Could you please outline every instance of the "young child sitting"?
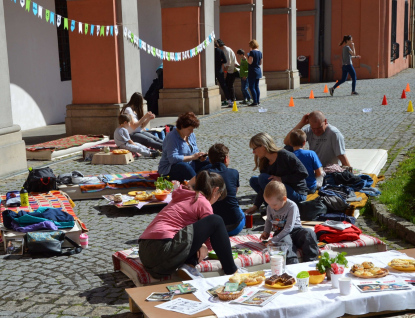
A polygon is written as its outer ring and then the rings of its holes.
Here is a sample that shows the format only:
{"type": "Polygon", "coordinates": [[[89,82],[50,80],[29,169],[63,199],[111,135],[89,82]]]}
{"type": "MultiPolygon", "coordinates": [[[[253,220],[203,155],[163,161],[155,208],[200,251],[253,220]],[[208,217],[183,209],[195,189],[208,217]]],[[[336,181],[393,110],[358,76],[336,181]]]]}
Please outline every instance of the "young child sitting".
{"type": "MultiPolygon", "coordinates": [[[[245,215],[239,206],[236,196],[239,185],[239,172],[236,170],[228,167],[230,161],[229,158],[229,150],[224,144],[216,144],[211,146],[208,152],[208,156],[211,164],[206,166],[204,170],[216,173],[222,176],[226,185],[227,195],[223,200],[218,201],[212,205],[214,215],[215,214],[221,216],[224,222],[229,236],[235,236],[241,232],[245,225],[245,215]]],[[[195,183],[196,177],[189,181],[189,183],[192,187],[195,183]]]]}
{"type": "Polygon", "coordinates": [[[154,158],[159,157],[161,153],[157,150],[152,150],[138,143],[134,143],[131,139],[127,129],[131,121],[131,116],[126,114],[122,114],[118,116],[119,127],[115,128],[114,135],[114,140],[117,146],[122,149],[126,149],[130,151],[139,153],[145,157],[149,157],[154,158]]]}
{"type": "Polygon", "coordinates": [[[318,255],[318,244],[316,236],[313,230],[309,228],[303,228],[301,224],[300,216],[298,207],[294,202],[287,198],[285,187],[283,183],[276,181],[272,181],[265,187],[264,194],[264,200],[268,203],[267,212],[267,219],[265,223],[265,227],[260,239],[266,241],[269,237],[272,229],[274,232],[273,237],[268,244],[285,243],[288,247],[286,261],[287,264],[293,264],[298,263],[297,253],[297,248],[301,248],[303,253],[303,261],[306,262],[316,260],[318,255]]]}
{"type": "Polygon", "coordinates": [[[248,88],[249,85],[247,75],[248,77],[248,62],[246,58],[245,53],[243,49],[239,49],[237,52],[237,57],[239,61],[240,66],[239,75],[240,73],[241,83],[241,89],[243,96],[244,100],[240,104],[246,105],[250,103],[251,97],[248,88]]]}
{"type": "Polygon", "coordinates": [[[316,177],[320,177],[323,172],[322,165],[317,155],[314,151],[310,150],[304,150],[303,148],[306,142],[306,135],[304,131],[300,129],[296,129],[291,132],[290,137],[290,141],[294,151],[293,152],[296,156],[303,164],[307,170],[308,176],[306,179],[307,186],[309,190],[309,195],[315,192],[317,188],[317,181],[316,177]]]}

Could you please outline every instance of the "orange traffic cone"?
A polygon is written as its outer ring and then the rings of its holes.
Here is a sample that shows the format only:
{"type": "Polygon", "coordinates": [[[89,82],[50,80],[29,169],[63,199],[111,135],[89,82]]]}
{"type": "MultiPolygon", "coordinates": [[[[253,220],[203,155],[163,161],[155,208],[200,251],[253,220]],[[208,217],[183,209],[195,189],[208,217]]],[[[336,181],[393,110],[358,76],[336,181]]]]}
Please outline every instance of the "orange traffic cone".
{"type": "Polygon", "coordinates": [[[325,85],[323,93],[329,93],[329,91],[327,85],[325,85]]]}
{"type": "Polygon", "coordinates": [[[386,95],[384,95],[382,103],[382,105],[388,105],[386,97],[386,95]]]}
{"type": "Polygon", "coordinates": [[[407,85],[405,89],[406,92],[410,92],[410,86],[408,82],[407,85]]]}
{"type": "Polygon", "coordinates": [[[401,99],[406,99],[406,94],[404,89],[401,96],[401,99]]]}
{"type": "Polygon", "coordinates": [[[288,106],[290,107],[294,107],[295,105],[294,106],[293,96],[292,98],[291,96],[290,101],[288,106]]]}
{"type": "Polygon", "coordinates": [[[309,96],[309,99],[314,99],[314,94],[312,89],[309,96]]]}

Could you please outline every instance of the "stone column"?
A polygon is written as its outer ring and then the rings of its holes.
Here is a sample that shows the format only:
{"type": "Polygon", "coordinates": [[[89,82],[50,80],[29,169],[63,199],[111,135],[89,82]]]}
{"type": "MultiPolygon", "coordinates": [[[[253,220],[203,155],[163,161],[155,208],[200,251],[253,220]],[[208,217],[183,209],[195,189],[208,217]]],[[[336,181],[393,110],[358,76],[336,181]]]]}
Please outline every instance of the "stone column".
{"type": "MultiPolygon", "coordinates": [[[[214,70],[214,46],[212,42],[201,54],[191,58],[177,62],[165,60],[163,64],[163,87],[160,91],[159,100],[159,115],[172,116],[191,111],[200,115],[217,112],[221,107],[219,88],[215,83],[214,70]]],[[[214,29],[214,4],[212,0],[161,0],[162,16],[162,33],[163,51],[170,52],[181,52],[197,47],[214,29]]]]}
{"type": "Polygon", "coordinates": [[[289,24],[289,63],[290,89],[300,88],[300,80],[299,73],[297,67],[297,13],[296,0],[290,0],[289,24]]]}
{"type": "MultiPolygon", "coordinates": [[[[237,50],[242,48],[247,54],[250,50],[248,43],[253,39],[257,40],[259,44],[259,50],[263,52],[263,10],[262,6],[263,0],[253,0],[249,3],[245,0],[226,1],[222,0],[220,8],[220,38],[224,41],[226,46],[230,47],[236,54],[237,50]]],[[[267,97],[267,85],[264,73],[263,76],[259,83],[260,91],[260,97],[263,98],[267,97]]],[[[236,99],[243,99],[242,93],[240,87],[240,80],[238,79],[234,83],[236,99]]]]}
{"type": "MultiPolygon", "coordinates": [[[[0,97],[0,176],[4,176],[27,168],[25,147],[25,143],[22,139],[21,129],[19,125],[13,125],[10,90],[10,81],[8,60],[6,34],[5,28],[4,11],[3,2],[0,5],[0,88],[1,92],[0,97]]],[[[20,115],[25,116],[25,114],[20,115]]]]}
{"type": "Polygon", "coordinates": [[[104,134],[112,137],[115,129],[118,125],[117,118],[119,114],[121,105],[127,101],[134,91],[141,92],[140,57],[140,50],[135,46],[129,44],[123,36],[123,25],[127,26],[129,30],[138,36],[137,2],[127,0],[86,0],[82,1],[68,1],[68,16],[76,21],[98,21],[104,25],[118,25],[118,36],[101,36],[96,35],[96,24],[93,35],[84,35],[77,32],[69,32],[70,40],[71,68],[72,78],[73,104],[67,106],[66,129],[67,135],[82,134],[104,134]]]}

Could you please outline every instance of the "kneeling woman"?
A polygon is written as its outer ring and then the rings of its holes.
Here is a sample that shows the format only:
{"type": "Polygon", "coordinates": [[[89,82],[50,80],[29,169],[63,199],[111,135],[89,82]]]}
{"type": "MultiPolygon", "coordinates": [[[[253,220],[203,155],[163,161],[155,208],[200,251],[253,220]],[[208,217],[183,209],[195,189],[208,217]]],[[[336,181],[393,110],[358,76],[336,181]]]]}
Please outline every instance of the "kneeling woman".
{"type": "Polygon", "coordinates": [[[254,206],[245,211],[246,214],[251,214],[257,211],[260,206],[264,202],[263,193],[266,186],[271,180],[275,180],[281,182],[285,185],[287,193],[287,198],[297,203],[306,200],[308,190],[305,179],[308,177],[308,172],[301,162],[293,153],[283,149],[279,149],[270,135],[266,133],[259,133],[251,138],[250,145],[254,154],[255,168],[259,167],[260,175],[251,177],[250,182],[251,186],[257,193],[254,206]]]}
{"type": "Polygon", "coordinates": [[[202,170],[197,176],[194,191],[180,187],[173,192],[172,200],[155,218],[140,237],[139,242],[139,256],[146,270],[156,279],[174,273],[180,266],[187,271],[194,269],[190,266],[195,266],[207,256],[210,243],[215,251],[222,265],[225,274],[232,274],[236,272],[237,268],[233,260],[230,242],[223,219],[219,216],[212,213],[212,204],[226,196],[226,189],[222,176],[202,170]]]}

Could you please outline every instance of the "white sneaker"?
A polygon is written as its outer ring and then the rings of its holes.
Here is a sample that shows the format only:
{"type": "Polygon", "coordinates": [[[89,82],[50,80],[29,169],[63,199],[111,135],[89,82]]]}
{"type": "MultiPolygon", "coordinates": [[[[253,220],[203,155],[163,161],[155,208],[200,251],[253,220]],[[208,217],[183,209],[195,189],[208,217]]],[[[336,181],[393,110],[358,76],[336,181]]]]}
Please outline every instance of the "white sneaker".
{"type": "Polygon", "coordinates": [[[195,268],[189,265],[185,264],[183,264],[178,270],[177,272],[179,276],[180,277],[185,280],[191,280],[203,278],[205,277],[195,268]]]}

